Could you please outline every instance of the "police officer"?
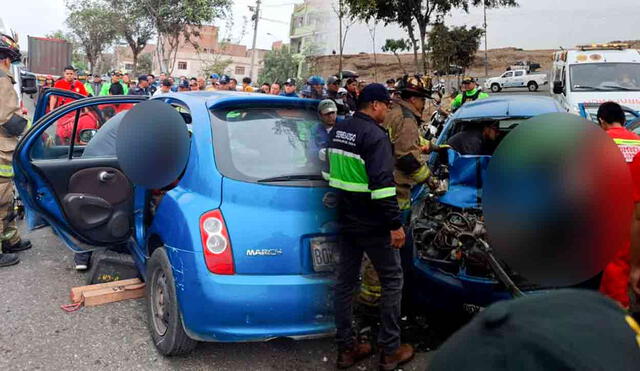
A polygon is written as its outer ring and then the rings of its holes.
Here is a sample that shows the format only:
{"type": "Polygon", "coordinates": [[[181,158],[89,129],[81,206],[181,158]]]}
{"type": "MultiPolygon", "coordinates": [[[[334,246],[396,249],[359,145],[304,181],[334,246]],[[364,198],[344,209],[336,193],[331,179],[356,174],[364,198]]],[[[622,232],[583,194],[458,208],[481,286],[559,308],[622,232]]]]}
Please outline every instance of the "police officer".
{"type": "Polygon", "coordinates": [[[133,89],[132,90],[130,94],[133,95],[140,95],[147,96],[149,97],[153,95],[153,93],[150,88],[147,75],[140,75],[138,78],[138,82],[137,86],[133,89]]]}
{"type": "Polygon", "coordinates": [[[451,104],[452,111],[455,111],[468,101],[474,101],[478,99],[484,99],[489,97],[488,94],[478,89],[475,79],[468,76],[463,78],[462,83],[462,91],[454,100],[451,104]]]}
{"type": "Polygon", "coordinates": [[[385,129],[381,126],[389,110],[391,96],[382,84],[371,84],[362,90],[358,103],[358,110],[351,119],[338,123],[330,135],[328,155],[330,166],[329,185],[341,191],[341,199],[338,213],[341,231],[335,293],[335,318],[337,330],[336,339],[338,346],[337,367],[346,368],[367,357],[372,353],[371,345],[356,341],[352,327],[353,311],[353,295],[358,282],[363,255],[366,251],[380,278],[382,288],[381,307],[381,325],[378,342],[382,350],[380,361],[381,369],[390,370],[410,360],[415,352],[410,345],[400,343],[400,314],[403,279],[399,251],[406,241],[396,197],[396,189],[393,176],[394,162],[392,147],[385,129]]]}
{"type": "Polygon", "coordinates": [[[13,205],[13,185],[12,181],[13,173],[12,161],[13,153],[18,142],[18,138],[26,128],[27,120],[20,115],[21,110],[18,104],[18,98],[13,87],[14,82],[13,77],[9,75],[10,67],[12,63],[20,62],[21,56],[18,44],[8,35],[0,34],[0,222],[1,226],[0,230],[2,242],[2,254],[0,254],[0,266],[6,266],[19,263],[19,257],[14,253],[31,248],[31,243],[27,240],[21,240],[16,226],[13,205]]]}

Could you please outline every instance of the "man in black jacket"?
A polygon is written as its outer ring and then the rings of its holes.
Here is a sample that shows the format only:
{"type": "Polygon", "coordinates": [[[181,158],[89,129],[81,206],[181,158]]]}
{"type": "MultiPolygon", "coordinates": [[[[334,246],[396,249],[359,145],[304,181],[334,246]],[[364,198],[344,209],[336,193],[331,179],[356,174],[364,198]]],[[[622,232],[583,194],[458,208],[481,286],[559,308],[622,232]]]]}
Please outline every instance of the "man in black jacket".
{"type": "Polygon", "coordinates": [[[414,352],[409,344],[400,344],[400,316],[403,276],[399,251],[405,242],[405,235],[402,227],[394,180],[394,159],[391,142],[385,129],[381,126],[389,110],[391,98],[383,85],[371,84],[362,91],[358,103],[358,110],[351,119],[336,125],[329,138],[330,186],[340,190],[339,220],[341,231],[339,250],[340,257],[337,269],[337,282],[335,290],[335,318],[337,330],[336,338],[339,350],[337,368],[348,368],[371,354],[371,345],[357,343],[352,326],[354,290],[357,286],[363,255],[366,252],[380,278],[382,288],[381,305],[381,326],[378,341],[382,349],[380,364],[381,369],[392,370],[411,359],[414,352]]]}

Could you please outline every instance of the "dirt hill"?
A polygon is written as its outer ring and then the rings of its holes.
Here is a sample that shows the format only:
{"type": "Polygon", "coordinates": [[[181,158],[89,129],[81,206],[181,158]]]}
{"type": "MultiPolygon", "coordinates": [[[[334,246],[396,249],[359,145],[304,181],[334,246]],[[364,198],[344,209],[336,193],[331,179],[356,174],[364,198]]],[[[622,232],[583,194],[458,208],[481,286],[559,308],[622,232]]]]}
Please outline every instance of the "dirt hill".
{"type": "MultiPolygon", "coordinates": [[[[402,75],[403,71],[394,55],[382,54],[377,54],[377,64],[374,64],[373,54],[364,53],[355,55],[344,55],[343,69],[355,71],[360,74],[360,78],[370,82],[376,80],[381,82],[391,77],[397,77],[402,75]],[[377,66],[377,79],[374,79],[374,66],[377,66]]],[[[552,66],[552,59],[554,50],[526,50],[511,47],[507,48],[493,49],[488,50],[489,76],[496,76],[504,72],[507,67],[520,61],[531,61],[541,64],[541,71],[549,71],[552,66]]],[[[338,70],[339,61],[337,55],[316,57],[317,72],[322,76],[329,76],[338,70]]],[[[484,68],[484,51],[479,51],[468,74],[478,77],[483,77],[485,73],[484,68]]],[[[402,64],[409,73],[415,71],[413,54],[400,54],[402,64]]],[[[631,47],[640,49],[640,40],[636,41],[621,41],[631,45],[631,47]]]]}

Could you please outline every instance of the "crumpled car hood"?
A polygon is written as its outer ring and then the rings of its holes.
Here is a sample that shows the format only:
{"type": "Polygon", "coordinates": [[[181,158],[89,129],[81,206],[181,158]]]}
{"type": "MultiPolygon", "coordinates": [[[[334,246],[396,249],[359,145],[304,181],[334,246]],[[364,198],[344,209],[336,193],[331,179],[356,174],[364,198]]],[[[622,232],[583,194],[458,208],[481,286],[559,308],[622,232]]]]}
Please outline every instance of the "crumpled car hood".
{"type": "Polygon", "coordinates": [[[491,156],[485,156],[463,155],[451,149],[448,150],[449,170],[449,187],[447,192],[439,198],[440,202],[450,206],[461,208],[469,208],[480,209],[482,205],[483,181],[486,177],[488,167],[491,156]]]}

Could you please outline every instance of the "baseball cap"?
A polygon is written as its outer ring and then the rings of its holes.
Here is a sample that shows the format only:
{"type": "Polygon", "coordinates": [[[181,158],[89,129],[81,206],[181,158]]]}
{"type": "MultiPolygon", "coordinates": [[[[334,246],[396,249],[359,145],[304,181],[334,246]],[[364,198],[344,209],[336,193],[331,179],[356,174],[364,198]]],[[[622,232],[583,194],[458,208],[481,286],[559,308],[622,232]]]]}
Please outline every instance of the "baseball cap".
{"type": "Polygon", "coordinates": [[[318,112],[322,114],[327,114],[331,112],[336,112],[336,114],[338,110],[336,105],[335,102],[329,99],[325,99],[320,102],[318,106],[318,112]]]}
{"type": "Polygon", "coordinates": [[[284,85],[296,85],[296,80],[292,78],[287,79],[284,83],[284,85]]]}
{"type": "Polygon", "coordinates": [[[640,326],[614,302],[596,292],[586,290],[564,289],[542,294],[533,294],[516,299],[499,302],[482,311],[467,325],[446,341],[435,354],[430,367],[430,371],[455,370],[596,370],[626,370],[637,369],[640,364],[640,326]]]}
{"type": "Polygon", "coordinates": [[[469,76],[464,76],[466,77],[463,77],[462,81],[463,85],[464,83],[468,83],[475,82],[475,79],[474,78],[469,76]]]}
{"type": "Polygon", "coordinates": [[[213,79],[218,79],[221,77],[216,73],[214,73],[210,75],[210,78],[213,79]]]}
{"type": "Polygon", "coordinates": [[[186,88],[190,88],[189,80],[184,80],[180,83],[180,87],[186,88]]]}
{"type": "Polygon", "coordinates": [[[162,85],[167,87],[171,87],[172,85],[171,81],[169,79],[165,79],[162,81],[162,85]]]}
{"type": "Polygon", "coordinates": [[[219,83],[222,84],[228,84],[230,83],[230,79],[229,76],[225,75],[222,75],[219,79],[219,83]]]}
{"type": "Polygon", "coordinates": [[[138,81],[148,81],[148,76],[146,75],[141,75],[138,77],[138,81]]]}
{"type": "Polygon", "coordinates": [[[359,96],[358,101],[362,103],[375,101],[386,102],[391,102],[391,97],[386,87],[378,83],[374,83],[366,86],[362,91],[359,96]]]}
{"type": "Polygon", "coordinates": [[[338,84],[340,83],[340,79],[338,77],[334,76],[330,76],[327,80],[327,85],[331,85],[338,84]]]}

